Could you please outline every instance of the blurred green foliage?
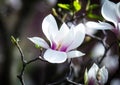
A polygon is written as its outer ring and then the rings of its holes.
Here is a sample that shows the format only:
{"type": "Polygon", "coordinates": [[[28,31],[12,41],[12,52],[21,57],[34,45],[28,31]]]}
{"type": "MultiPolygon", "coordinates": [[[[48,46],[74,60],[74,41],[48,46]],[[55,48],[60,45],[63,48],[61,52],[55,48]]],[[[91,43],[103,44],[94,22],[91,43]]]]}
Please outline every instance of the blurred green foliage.
{"type": "Polygon", "coordinates": [[[56,4],[59,5],[57,6],[63,9],[67,10],[73,13],[73,14],[81,10],[81,5],[79,1],[80,0],[75,0],[70,4],[64,4],[60,3],[56,4]]]}

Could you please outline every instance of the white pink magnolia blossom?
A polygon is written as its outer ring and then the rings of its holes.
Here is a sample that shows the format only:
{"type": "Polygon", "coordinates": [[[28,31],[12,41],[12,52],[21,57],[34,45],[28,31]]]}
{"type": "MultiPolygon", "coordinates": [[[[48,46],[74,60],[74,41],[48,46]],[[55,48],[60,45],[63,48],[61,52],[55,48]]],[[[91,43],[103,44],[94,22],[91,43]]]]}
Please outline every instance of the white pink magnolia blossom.
{"type": "Polygon", "coordinates": [[[88,85],[103,85],[107,82],[108,78],[108,71],[105,67],[104,65],[102,68],[100,68],[94,63],[90,69],[89,68],[88,75],[88,85]]]}
{"type": "Polygon", "coordinates": [[[72,28],[68,28],[68,27],[64,22],[62,25],[59,30],[57,24],[54,18],[50,13],[49,15],[45,17],[42,23],[42,30],[48,40],[49,40],[50,44],[50,45],[43,39],[39,37],[33,37],[28,39],[30,40],[35,44],[42,47],[43,48],[47,49],[46,50],[43,56],[43,58],[47,61],[51,63],[62,63],[66,61],[68,57],[69,58],[72,58],[79,57],[84,55],[85,54],[75,49],[80,46],[84,40],[85,36],[85,32],[84,25],[82,24],[80,24],[72,28]]]}
{"type": "Polygon", "coordinates": [[[118,38],[119,40],[120,38],[120,2],[116,3],[118,4],[112,2],[108,0],[105,0],[102,6],[102,7],[101,11],[102,15],[106,21],[113,23],[113,25],[110,24],[105,22],[99,22],[101,21],[98,22],[88,21],[86,24],[87,27],[93,29],[104,30],[108,29],[113,31],[116,35],[118,38]]]}

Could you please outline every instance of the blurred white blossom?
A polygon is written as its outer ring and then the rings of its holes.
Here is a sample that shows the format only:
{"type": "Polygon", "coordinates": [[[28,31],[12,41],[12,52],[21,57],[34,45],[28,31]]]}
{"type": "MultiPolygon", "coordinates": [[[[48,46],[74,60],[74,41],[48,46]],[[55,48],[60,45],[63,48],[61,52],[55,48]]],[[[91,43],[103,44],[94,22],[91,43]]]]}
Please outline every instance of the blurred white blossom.
{"type": "Polygon", "coordinates": [[[120,2],[119,2],[116,4],[108,0],[105,0],[102,6],[101,12],[103,17],[104,17],[104,19],[108,21],[113,23],[115,25],[112,25],[108,23],[99,21],[99,22],[88,21],[86,24],[86,26],[90,28],[96,30],[94,29],[99,30],[111,30],[115,33],[119,40],[120,38],[120,2]]]}
{"type": "Polygon", "coordinates": [[[118,55],[114,55],[110,56],[109,55],[105,57],[102,63],[104,65],[108,68],[109,72],[113,74],[118,68],[119,64],[119,56],[118,55]]]}
{"type": "Polygon", "coordinates": [[[120,79],[116,79],[118,78],[114,79],[113,79],[110,84],[111,85],[120,85],[120,79]]]}
{"type": "Polygon", "coordinates": [[[100,57],[104,55],[105,50],[104,46],[100,43],[99,43],[95,44],[95,45],[92,50],[91,55],[91,56],[96,57],[100,57]]]}
{"type": "Polygon", "coordinates": [[[22,1],[20,0],[6,0],[6,2],[7,4],[12,6],[12,8],[14,8],[16,10],[20,10],[22,6],[22,1]]]}

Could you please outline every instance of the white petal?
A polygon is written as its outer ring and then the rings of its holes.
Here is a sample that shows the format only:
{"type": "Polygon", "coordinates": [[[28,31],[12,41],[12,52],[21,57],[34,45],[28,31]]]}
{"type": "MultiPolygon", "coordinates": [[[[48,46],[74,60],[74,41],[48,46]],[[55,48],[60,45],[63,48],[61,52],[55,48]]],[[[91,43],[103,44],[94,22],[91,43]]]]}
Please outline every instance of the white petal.
{"type": "Polygon", "coordinates": [[[48,49],[49,47],[49,46],[45,40],[41,38],[37,37],[33,37],[31,38],[27,38],[35,44],[41,47],[48,49]]]}
{"type": "Polygon", "coordinates": [[[67,51],[74,49],[80,46],[84,40],[85,36],[85,26],[82,24],[77,25],[74,29],[73,27],[75,35],[74,40],[70,46],[68,47],[67,51]]]}
{"type": "Polygon", "coordinates": [[[61,27],[54,40],[54,41],[59,42],[61,42],[68,33],[69,32],[69,28],[68,27],[64,22],[61,27]]]}
{"type": "Polygon", "coordinates": [[[67,52],[67,57],[70,58],[74,58],[84,56],[85,54],[79,51],[76,50],[74,51],[67,52]]]}
{"type": "Polygon", "coordinates": [[[92,78],[96,80],[96,75],[99,68],[98,67],[95,63],[94,63],[88,72],[88,77],[89,79],[92,78]]]}
{"type": "Polygon", "coordinates": [[[50,14],[49,15],[45,17],[42,23],[42,29],[45,35],[48,39],[50,42],[51,42],[53,38],[56,34],[58,31],[58,29],[56,21],[54,17],[50,14]]]}
{"type": "Polygon", "coordinates": [[[107,82],[108,78],[108,70],[104,67],[106,66],[103,67],[99,70],[101,78],[101,81],[99,81],[103,84],[105,84],[107,82]]]}
{"type": "Polygon", "coordinates": [[[118,18],[116,12],[116,4],[108,0],[106,0],[103,5],[101,11],[103,17],[107,20],[114,23],[116,26],[117,24],[116,23],[118,22],[118,18]]]}
{"type": "Polygon", "coordinates": [[[107,23],[103,22],[98,21],[100,22],[99,23],[97,22],[89,21],[85,24],[87,29],[85,30],[89,29],[98,30],[102,30],[113,29],[113,26],[107,23]]]}
{"type": "Polygon", "coordinates": [[[120,2],[118,2],[117,5],[116,11],[120,22],[120,2]]]}
{"type": "MultiPolygon", "coordinates": [[[[69,31],[62,41],[61,46],[62,48],[62,46],[65,47],[63,46],[67,47],[73,42],[75,37],[74,31],[75,30],[71,29],[69,31]]],[[[62,36],[62,35],[61,34],[61,36],[62,36]]]]}
{"type": "Polygon", "coordinates": [[[57,51],[49,49],[44,53],[44,56],[43,56],[45,60],[46,60],[51,63],[61,63],[65,62],[67,58],[67,54],[64,52],[57,51]]]}

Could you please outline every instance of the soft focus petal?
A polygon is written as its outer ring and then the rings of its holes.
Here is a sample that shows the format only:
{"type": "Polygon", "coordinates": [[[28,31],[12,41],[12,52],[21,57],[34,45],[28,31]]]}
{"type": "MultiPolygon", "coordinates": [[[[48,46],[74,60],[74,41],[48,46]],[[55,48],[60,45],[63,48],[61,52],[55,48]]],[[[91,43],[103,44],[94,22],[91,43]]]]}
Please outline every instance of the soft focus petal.
{"type": "Polygon", "coordinates": [[[103,61],[102,60],[102,65],[106,65],[104,66],[108,68],[106,69],[108,69],[110,74],[112,74],[116,72],[116,71],[119,67],[119,55],[111,55],[110,57],[111,52],[112,54],[113,52],[112,48],[110,51],[110,54],[105,57],[103,61]]]}
{"type": "Polygon", "coordinates": [[[118,1],[116,10],[118,17],[120,23],[120,2],[119,3],[118,1]]]}
{"type": "Polygon", "coordinates": [[[103,5],[101,11],[103,17],[107,20],[114,23],[116,26],[117,24],[116,23],[118,22],[118,18],[116,12],[116,4],[108,0],[106,0],[103,5]]]}
{"type": "Polygon", "coordinates": [[[117,36],[120,41],[120,23],[118,23],[118,35],[117,36]]]}
{"type": "Polygon", "coordinates": [[[85,24],[87,29],[86,30],[88,29],[101,30],[113,29],[113,26],[107,23],[103,22],[97,22],[89,21],[85,24]]]}
{"type": "Polygon", "coordinates": [[[88,78],[91,79],[91,78],[96,80],[96,75],[99,68],[98,67],[95,63],[94,63],[88,72],[88,78]]]}
{"type": "Polygon", "coordinates": [[[67,54],[64,52],[57,51],[49,49],[47,51],[46,49],[46,53],[45,51],[43,58],[44,56],[44,59],[51,63],[61,63],[65,62],[67,58],[67,54]]]}
{"type": "Polygon", "coordinates": [[[61,27],[54,40],[57,42],[55,43],[61,42],[66,35],[68,34],[69,30],[68,26],[64,23],[63,23],[61,27]]]}
{"type": "Polygon", "coordinates": [[[115,78],[111,80],[110,85],[120,85],[120,78],[115,78]]]}
{"type": "Polygon", "coordinates": [[[48,49],[49,47],[49,46],[45,40],[41,38],[37,37],[33,37],[31,38],[27,38],[35,44],[41,47],[48,49]]]}
{"type": "Polygon", "coordinates": [[[105,51],[105,48],[102,43],[98,42],[100,43],[96,43],[91,52],[91,56],[94,58],[97,58],[103,56],[105,51]]]}
{"type": "Polygon", "coordinates": [[[51,42],[52,38],[53,40],[53,36],[55,36],[58,31],[57,23],[56,22],[54,17],[50,14],[49,15],[45,17],[42,23],[42,28],[43,32],[50,42],[51,42]]]}
{"type": "Polygon", "coordinates": [[[73,27],[75,35],[74,40],[71,45],[67,48],[67,51],[74,49],[80,46],[84,40],[85,36],[85,26],[82,24],[77,25],[74,29],[73,27]]]}
{"type": "Polygon", "coordinates": [[[118,39],[120,39],[120,23],[118,23],[116,27],[112,30],[114,32],[118,39]]]}
{"type": "Polygon", "coordinates": [[[70,58],[80,57],[85,55],[85,54],[79,51],[76,50],[74,51],[67,52],[67,57],[70,58]]]}
{"type": "Polygon", "coordinates": [[[101,78],[100,83],[105,84],[107,82],[108,78],[108,70],[104,67],[106,66],[102,67],[99,71],[101,78]]]}

